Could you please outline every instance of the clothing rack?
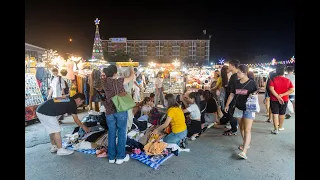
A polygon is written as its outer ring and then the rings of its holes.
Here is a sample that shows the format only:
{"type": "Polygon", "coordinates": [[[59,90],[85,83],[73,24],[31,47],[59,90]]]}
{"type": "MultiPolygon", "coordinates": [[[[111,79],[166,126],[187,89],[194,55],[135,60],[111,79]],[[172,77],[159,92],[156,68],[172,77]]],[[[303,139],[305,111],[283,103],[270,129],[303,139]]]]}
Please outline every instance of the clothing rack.
{"type": "Polygon", "coordinates": [[[77,74],[75,80],[76,80],[77,90],[78,93],[83,93],[85,95],[85,99],[84,104],[87,105],[89,104],[89,92],[88,77],[87,75],[79,74],[77,74]]]}

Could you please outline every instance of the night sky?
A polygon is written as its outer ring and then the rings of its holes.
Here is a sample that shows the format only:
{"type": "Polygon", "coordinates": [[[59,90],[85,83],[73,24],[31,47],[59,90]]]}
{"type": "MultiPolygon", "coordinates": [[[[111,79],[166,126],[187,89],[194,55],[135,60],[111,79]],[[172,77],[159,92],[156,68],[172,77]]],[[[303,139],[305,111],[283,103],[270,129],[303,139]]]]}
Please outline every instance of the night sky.
{"type": "Polygon", "coordinates": [[[247,3],[240,1],[234,2],[228,1],[224,4],[213,1],[174,1],[145,1],[149,3],[140,3],[136,1],[115,1],[119,4],[105,0],[101,1],[58,1],[44,1],[38,2],[26,1],[25,30],[25,41],[38,46],[56,50],[63,53],[69,52],[81,55],[88,59],[91,55],[95,30],[94,20],[98,17],[101,21],[99,26],[101,39],[108,39],[112,37],[125,37],[129,39],[166,40],[175,39],[179,40],[190,39],[204,39],[203,30],[207,29],[207,37],[211,33],[210,61],[217,62],[222,57],[227,59],[234,58],[238,59],[243,63],[252,63],[255,56],[265,55],[265,59],[260,57],[260,61],[270,62],[273,57],[279,60],[287,60],[295,54],[295,31],[294,6],[292,0],[284,3],[268,1],[268,4],[263,4],[259,1],[247,3]],[[68,42],[69,37],[73,39],[72,43],[68,42]]]}

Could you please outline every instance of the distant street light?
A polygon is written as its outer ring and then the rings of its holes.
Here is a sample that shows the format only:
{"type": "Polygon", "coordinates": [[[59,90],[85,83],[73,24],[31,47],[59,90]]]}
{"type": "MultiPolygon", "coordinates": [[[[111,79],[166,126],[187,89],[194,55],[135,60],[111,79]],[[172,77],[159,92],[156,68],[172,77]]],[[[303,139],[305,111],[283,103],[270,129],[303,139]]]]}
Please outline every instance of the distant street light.
{"type": "Polygon", "coordinates": [[[72,39],[70,37],[69,42],[72,42],[72,39]]]}

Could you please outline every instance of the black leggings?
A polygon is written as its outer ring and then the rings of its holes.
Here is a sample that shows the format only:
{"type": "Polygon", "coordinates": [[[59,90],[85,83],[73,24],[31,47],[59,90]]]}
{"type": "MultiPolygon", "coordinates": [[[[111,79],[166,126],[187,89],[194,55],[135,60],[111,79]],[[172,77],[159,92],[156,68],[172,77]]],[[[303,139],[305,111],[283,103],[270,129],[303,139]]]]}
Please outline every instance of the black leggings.
{"type": "MultiPolygon", "coordinates": [[[[232,113],[229,109],[228,113],[226,113],[224,114],[228,120],[228,122],[230,122],[231,127],[231,131],[233,132],[237,132],[237,123],[238,125],[237,119],[233,117],[233,111],[232,113]]],[[[227,103],[228,96],[230,95],[229,90],[228,92],[226,87],[225,89],[226,90],[225,103],[227,103]]],[[[232,107],[235,102],[234,101],[234,100],[230,103],[229,108],[230,109],[232,107]]]]}

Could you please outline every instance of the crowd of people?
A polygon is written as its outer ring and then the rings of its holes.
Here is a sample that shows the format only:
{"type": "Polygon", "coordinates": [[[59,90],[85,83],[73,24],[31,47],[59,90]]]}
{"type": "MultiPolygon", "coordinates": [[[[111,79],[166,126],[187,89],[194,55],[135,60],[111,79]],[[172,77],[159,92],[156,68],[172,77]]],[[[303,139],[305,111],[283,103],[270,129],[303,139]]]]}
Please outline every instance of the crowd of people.
{"type": "MultiPolygon", "coordinates": [[[[155,92],[142,99],[138,95],[127,90],[127,85],[133,82],[138,87],[142,82],[137,82],[137,72],[130,66],[130,74],[125,77],[118,77],[118,70],[116,66],[111,65],[101,71],[101,82],[95,87],[101,97],[105,111],[106,118],[108,129],[108,155],[109,163],[121,164],[124,162],[129,161],[130,157],[126,152],[125,148],[128,129],[130,129],[135,118],[145,117],[150,118],[160,102],[166,111],[163,122],[159,119],[159,126],[152,131],[152,135],[156,135],[164,131],[168,134],[162,140],[167,143],[176,144],[185,149],[188,140],[196,140],[209,128],[230,123],[230,127],[222,134],[226,136],[236,136],[239,128],[243,141],[239,148],[240,152],[239,157],[246,159],[251,140],[251,130],[253,122],[255,118],[255,112],[246,109],[247,98],[260,92],[254,79],[254,75],[246,65],[242,65],[238,60],[231,60],[228,65],[223,66],[220,70],[215,71],[210,90],[204,90],[200,89],[194,92],[187,91],[183,94],[177,95],[169,94],[163,95],[163,78],[159,72],[155,81],[155,92]],[[127,111],[118,112],[112,100],[114,96],[127,93],[133,93],[133,99],[138,105],[127,111]]],[[[59,89],[60,94],[54,93],[51,99],[46,101],[38,107],[37,114],[40,121],[43,124],[50,136],[52,147],[50,152],[57,152],[58,155],[68,155],[74,152],[63,148],[60,133],[61,129],[58,120],[60,116],[67,113],[72,115],[76,124],[82,128],[87,132],[90,132],[90,128],[84,126],[77,116],[77,107],[80,106],[85,98],[83,94],[78,93],[68,98],[63,92],[64,87],[59,80],[56,72],[51,84],[53,89],[59,89]]],[[[289,100],[294,101],[294,78],[292,66],[287,68],[288,73],[287,78],[284,77],[285,67],[281,65],[278,65],[275,72],[270,73],[266,85],[265,102],[269,118],[268,122],[274,121],[274,127],[273,134],[277,134],[283,129],[283,124],[286,113],[287,104],[289,100]]],[[[140,88],[134,91],[140,93],[140,88]]]]}

